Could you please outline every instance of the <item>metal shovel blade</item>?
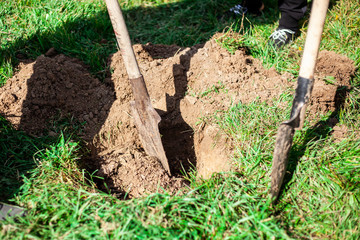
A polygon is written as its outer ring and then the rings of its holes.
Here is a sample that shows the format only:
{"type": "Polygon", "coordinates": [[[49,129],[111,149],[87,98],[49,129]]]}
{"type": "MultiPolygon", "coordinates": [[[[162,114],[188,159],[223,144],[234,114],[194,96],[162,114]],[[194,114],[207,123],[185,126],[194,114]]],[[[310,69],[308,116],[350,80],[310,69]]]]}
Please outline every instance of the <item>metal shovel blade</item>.
{"type": "Polygon", "coordinates": [[[130,80],[132,87],[134,98],[135,100],[130,102],[133,118],[138,131],[141,142],[145,151],[149,156],[153,156],[157,157],[160,161],[165,170],[171,175],[169,166],[162,143],[161,138],[159,131],[158,125],[161,120],[161,118],[154,108],[152,106],[150,100],[142,75],[140,78],[132,79],[130,80]]]}
{"type": "Polygon", "coordinates": [[[20,207],[4,203],[0,202],[0,221],[6,219],[6,217],[13,217],[15,216],[22,217],[26,215],[26,210],[20,207]]]}
{"type": "Polygon", "coordinates": [[[294,132],[295,131],[293,127],[289,125],[283,123],[279,127],[276,140],[275,149],[273,156],[273,161],[271,177],[271,194],[272,198],[276,199],[279,194],[284,178],[286,171],[288,160],[289,153],[292,145],[294,132]]]}
{"type": "Polygon", "coordinates": [[[288,160],[289,155],[293,140],[295,129],[301,128],[304,120],[305,114],[306,105],[309,100],[311,93],[313,85],[313,80],[300,77],[298,79],[298,83],[293,102],[290,120],[284,121],[280,126],[278,130],[273,157],[273,161],[271,177],[271,195],[274,201],[278,198],[279,194],[284,178],[286,171],[288,160]]]}

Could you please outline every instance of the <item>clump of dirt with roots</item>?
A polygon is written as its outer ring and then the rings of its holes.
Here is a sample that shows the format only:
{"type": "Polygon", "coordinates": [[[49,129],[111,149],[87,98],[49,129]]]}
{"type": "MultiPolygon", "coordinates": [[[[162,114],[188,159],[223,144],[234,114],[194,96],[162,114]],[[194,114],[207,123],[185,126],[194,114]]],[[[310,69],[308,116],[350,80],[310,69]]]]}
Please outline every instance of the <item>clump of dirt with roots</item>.
{"type": "MultiPolygon", "coordinates": [[[[247,55],[245,49],[240,49],[231,54],[215,41],[220,34],[216,34],[213,38],[204,44],[183,48],[173,45],[138,44],[133,46],[140,68],[145,80],[153,106],[162,118],[159,127],[164,147],[173,175],[169,177],[156,158],[147,156],[143,149],[131,115],[129,103],[132,99],[132,92],[120,51],[110,56],[111,77],[107,78],[102,82],[92,76],[87,67],[80,61],[52,51],[40,56],[36,60],[20,63],[19,70],[0,90],[0,113],[17,128],[35,136],[50,135],[55,136],[60,133],[55,129],[57,121],[63,117],[69,116],[75,121],[83,123],[82,130],[79,134],[91,150],[91,155],[85,159],[85,164],[103,178],[111,192],[120,196],[138,197],[144,194],[164,190],[175,193],[184,186],[183,175],[195,168],[198,177],[207,178],[214,172],[230,170],[232,149],[222,131],[215,125],[199,119],[212,115],[217,111],[227,109],[238,102],[247,103],[255,100],[268,101],[278,97],[285,91],[296,86],[293,75],[287,73],[281,75],[273,69],[265,69],[259,60],[247,55]]],[[[346,89],[350,87],[349,81],[355,70],[353,62],[347,58],[331,52],[324,51],[319,54],[315,86],[309,109],[311,113],[333,111],[337,106],[339,88],[346,89]]]]}

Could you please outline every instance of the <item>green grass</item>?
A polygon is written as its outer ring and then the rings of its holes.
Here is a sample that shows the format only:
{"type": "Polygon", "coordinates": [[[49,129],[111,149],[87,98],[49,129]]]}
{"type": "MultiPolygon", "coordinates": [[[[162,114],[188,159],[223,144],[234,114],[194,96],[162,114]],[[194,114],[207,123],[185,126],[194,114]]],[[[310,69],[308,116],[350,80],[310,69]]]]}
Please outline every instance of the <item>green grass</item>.
{"type": "MultiPolygon", "coordinates": [[[[323,115],[319,122],[307,121],[303,130],[296,132],[290,156],[289,168],[278,206],[271,206],[268,194],[272,155],[277,128],[280,122],[289,118],[292,95],[291,89],[269,103],[253,102],[245,105],[240,103],[223,112],[219,112],[209,120],[217,123],[232,142],[234,149],[234,160],[237,171],[233,173],[218,174],[205,181],[196,181],[194,176],[190,176],[190,187],[183,195],[153,194],[141,198],[124,201],[97,190],[95,182],[102,180],[82,169],[80,158],[87,153],[81,141],[76,135],[81,129],[81,124],[73,122],[71,117],[54,121],[51,130],[62,134],[58,138],[46,137],[36,138],[14,129],[2,116],[0,120],[0,174],[1,200],[22,206],[29,210],[27,216],[20,218],[8,218],[0,223],[0,239],[231,239],[286,239],[290,238],[339,239],[360,239],[360,233],[360,141],[358,136],[360,127],[360,80],[358,72],[352,80],[352,88],[343,106],[336,111],[323,115]],[[334,141],[328,121],[334,118],[354,132],[341,141],[334,141]]],[[[246,47],[249,54],[262,60],[266,68],[274,67],[281,72],[289,72],[297,76],[307,24],[306,20],[299,38],[291,46],[277,52],[267,44],[267,38],[276,27],[278,13],[275,0],[264,1],[267,9],[261,17],[248,16],[242,20],[226,15],[226,11],[239,1],[202,0],[137,0],[133,1],[120,1],[133,43],[177,44],[181,46],[190,46],[207,41],[217,31],[228,33],[218,43],[231,52],[240,47],[246,47]]],[[[101,79],[108,75],[107,57],[117,50],[112,30],[103,0],[74,1],[62,0],[18,0],[0,2],[0,80],[2,85],[16,72],[18,64],[24,58],[35,58],[52,47],[67,55],[79,58],[89,65],[93,75],[101,79]]],[[[358,0],[332,1],[326,22],[321,49],[331,50],[349,57],[359,68],[360,60],[360,39],[359,32],[360,18],[358,0]]],[[[220,84],[197,96],[226,90],[226,86],[220,84]]]]}
{"type": "MultiPolygon", "coordinates": [[[[286,176],[284,190],[280,204],[276,207],[284,227],[292,230],[288,233],[295,238],[311,236],[325,238],[356,239],[359,235],[359,194],[360,154],[359,147],[360,141],[355,134],[347,139],[335,144],[329,133],[331,129],[325,126],[318,127],[308,126],[302,131],[296,132],[293,145],[289,159],[288,175],[286,176]]],[[[266,189],[269,184],[269,173],[271,169],[272,155],[277,123],[283,119],[287,119],[284,113],[276,104],[272,106],[262,103],[255,102],[247,105],[238,105],[228,111],[219,119],[219,123],[225,131],[234,141],[237,148],[238,168],[248,181],[266,189]]]]}
{"type": "Polygon", "coordinates": [[[62,138],[59,142],[47,150],[35,155],[43,160],[38,162],[39,166],[34,170],[29,178],[24,178],[24,183],[16,200],[26,206],[30,211],[26,217],[18,219],[7,219],[2,226],[3,239],[12,239],[24,236],[31,238],[52,238],[57,239],[61,237],[72,239],[87,238],[108,239],[161,238],[202,238],[206,236],[217,238],[222,238],[226,236],[244,236],[252,238],[277,236],[286,238],[286,233],[277,224],[277,219],[271,216],[269,199],[264,198],[265,192],[256,192],[257,186],[251,183],[245,183],[243,179],[235,174],[224,177],[220,175],[207,182],[193,184],[192,189],[183,195],[173,196],[166,194],[153,194],[141,199],[135,199],[128,201],[121,201],[103,193],[99,193],[90,186],[86,185],[87,181],[80,172],[70,173],[69,170],[75,170],[76,157],[73,153],[78,145],[70,141],[66,141],[62,138]]]}

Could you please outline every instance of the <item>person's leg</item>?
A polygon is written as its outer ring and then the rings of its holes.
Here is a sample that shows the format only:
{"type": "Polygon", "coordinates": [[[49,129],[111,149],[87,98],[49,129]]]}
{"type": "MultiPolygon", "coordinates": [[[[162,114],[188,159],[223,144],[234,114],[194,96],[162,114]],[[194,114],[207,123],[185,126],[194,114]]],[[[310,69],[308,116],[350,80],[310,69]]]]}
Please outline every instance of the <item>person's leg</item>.
{"type": "Polygon", "coordinates": [[[279,22],[279,26],[270,37],[270,43],[275,47],[280,48],[289,43],[295,38],[295,36],[299,29],[299,21],[304,17],[306,10],[307,4],[307,0],[279,0],[278,2],[279,8],[281,15],[279,22]]]}
{"type": "Polygon", "coordinates": [[[279,0],[278,2],[280,13],[281,11],[281,17],[279,21],[279,29],[289,29],[293,31],[297,32],[299,27],[298,25],[300,20],[304,17],[307,7],[307,1],[305,0],[279,0]]]}
{"type": "Polygon", "coordinates": [[[262,11],[264,7],[263,2],[260,0],[243,0],[242,5],[246,7],[247,7],[248,11],[252,13],[256,13],[262,11]]]}

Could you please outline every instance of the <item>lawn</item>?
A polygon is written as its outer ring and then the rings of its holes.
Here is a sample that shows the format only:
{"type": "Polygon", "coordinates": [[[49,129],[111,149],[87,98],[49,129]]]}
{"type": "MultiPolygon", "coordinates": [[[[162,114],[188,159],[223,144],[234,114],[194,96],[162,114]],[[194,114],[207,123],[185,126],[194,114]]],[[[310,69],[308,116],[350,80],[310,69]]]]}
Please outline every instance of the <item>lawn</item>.
{"type": "MultiPolygon", "coordinates": [[[[8,218],[0,222],[0,239],[243,239],[360,239],[360,233],[360,94],[360,75],[357,71],[351,81],[351,88],[341,109],[321,115],[317,121],[306,121],[303,129],[296,132],[290,155],[289,171],[278,204],[273,206],[269,195],[271,163],[277,129],[280,123],[289,117],[292,97],[292,91],[284,92],[281,98],[268,103],[256,101],[248,104],[235,104],[226,111],[219,112],[210,119],[219,126],[232,144],[234,167],[233,172],[216,174],[208,180],[198,180],[194,171],[185,176],[190,184],[181,194],[153,193],[140,198],[127,200],[117,198],[110,193],[99,190],[96,185],[101,179],[93,172],[89,172],[82,167],[81,158],[89,152],[83,140],[78,137],[79,126],[70,119],[56,123],[56,128],[63,133],[58,137],[50,136],[35,137],[16,129],[0,114],[0,201],[27,208],[27,215],[19,218],[8,218]],[[346,138],[338,140],[331,133],[333,129],[327,124],[330,118],[334,118],[349,130],[346,138]],[[288,112],[279,111],[278,105],[288,105],[288,112]]],[[[297,76],[308,23],[306,18],[302,24],[300,37],[289,47],[277,52],[267,44],[268,37],[276,27],[279,16],[276,1],[271,0],[265,1],[266,9],[262,16],[233,17],[227,11],[239,1],[201,0],[142,0],[126,1],[120,0],[121,5],[133,43],[175,44],[184,47],[206,42],[217,32],[235,32],[240,34],[240,38],[228,37],[220,44],[231,52],[243,46],[249,55],[261,60],[266,69],[274,67],[279,73],[290,73],[297,76]]],[[[53,46],[59,53],[78,58],[88,65],[92,75],[103,81],[111,70],[107,60],[109,55],[118,50],[104,1],[97,0],[70,1],[66,0],[5,0],[0,2],[0,84],[4,85],[18,70],[19,63],[25,59],[35,59],[53,46]]],[[[360,66],[360,10],[358,0],[331,1],[324,30],[321,49],[344,55],[353,60],[356,67],[360,66]]]]}

